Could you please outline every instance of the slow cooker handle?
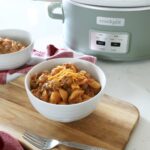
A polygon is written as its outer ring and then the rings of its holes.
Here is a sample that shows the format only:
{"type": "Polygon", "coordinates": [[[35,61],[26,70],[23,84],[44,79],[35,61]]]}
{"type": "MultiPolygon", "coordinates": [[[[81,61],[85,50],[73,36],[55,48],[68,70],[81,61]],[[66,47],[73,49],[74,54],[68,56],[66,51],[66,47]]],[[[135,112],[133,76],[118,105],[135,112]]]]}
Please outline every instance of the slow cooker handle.
{"type": "Polygon", "coordinates": [[[49,17],[55,19],[64,20],[64,16],[62,11],[62,14],[56,13],[54,13],[54,10],[57,8],[62,8],[62,3],[60,2],[52,2],[48,7],[48,13],[49,17]]]}

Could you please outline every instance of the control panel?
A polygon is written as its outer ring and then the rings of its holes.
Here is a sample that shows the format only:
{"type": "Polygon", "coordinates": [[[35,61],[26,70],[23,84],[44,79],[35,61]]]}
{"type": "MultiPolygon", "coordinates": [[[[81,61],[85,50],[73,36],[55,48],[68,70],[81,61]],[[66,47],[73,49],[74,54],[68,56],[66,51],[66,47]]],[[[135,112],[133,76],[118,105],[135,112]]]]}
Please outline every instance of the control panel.
{"type": "Polygon", "coordinates": [[[90,31],[90,49],[92,50],[104,52],[113,53],[126,53],[128,52],[129,42],[129,34],[125,32],[109,32],[93,31],[94,30],[90,31]]]}

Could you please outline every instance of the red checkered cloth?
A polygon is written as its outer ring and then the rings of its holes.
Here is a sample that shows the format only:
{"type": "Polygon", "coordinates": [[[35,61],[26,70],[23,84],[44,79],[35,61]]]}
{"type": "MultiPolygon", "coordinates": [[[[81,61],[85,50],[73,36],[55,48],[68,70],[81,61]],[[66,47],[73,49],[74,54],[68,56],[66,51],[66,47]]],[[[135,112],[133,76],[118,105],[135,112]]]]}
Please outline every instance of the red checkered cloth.
{"type": "Polygon", "coordinates": [[[96,57],[89,55],[80,54],[72,50],[68,49],[59,49],[57,48],[53,45],[48,45],[46,51],[39,51],[34,49],[32,52],[32,58],[28,63],[23,66],[19,68],[10,70],[0,71],[0,84],[5,84],[17,78],[22,75],[26,74],[33,66],[43,61],[56,58],[77,58],[89,61],[89,62],[96,63],[96,57]]]}

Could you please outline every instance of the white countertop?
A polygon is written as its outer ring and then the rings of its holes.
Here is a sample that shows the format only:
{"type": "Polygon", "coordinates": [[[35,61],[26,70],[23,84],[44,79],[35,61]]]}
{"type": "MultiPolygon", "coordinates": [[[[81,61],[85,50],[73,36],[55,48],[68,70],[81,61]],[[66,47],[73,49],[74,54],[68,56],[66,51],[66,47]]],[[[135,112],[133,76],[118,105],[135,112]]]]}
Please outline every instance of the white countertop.
{"type": "MultiPolygon", "coordinates": [[[[106,75],[107,79],[106,93],[110,95],[121,99],[129,102],[135,105],[139,109],[140,113],[140,119],[138,124],[132,135],[128,144],[125,150],[150,150],[150,60],[141,61],[135,62],[115,62],[103,61],[99,60],[97,63],[104,71],[106,75]]],[[[49,19],[47,11],[48,2],[43,2],[27,0],[0,0],[0,29],[7,28],[16,28],[25,29],[31,32],[35,43],[35,48],[42,48],[44,49],[47,44],[52,44],[61,46],[62,36],[62,22],[57,20],[49,19]]]]}

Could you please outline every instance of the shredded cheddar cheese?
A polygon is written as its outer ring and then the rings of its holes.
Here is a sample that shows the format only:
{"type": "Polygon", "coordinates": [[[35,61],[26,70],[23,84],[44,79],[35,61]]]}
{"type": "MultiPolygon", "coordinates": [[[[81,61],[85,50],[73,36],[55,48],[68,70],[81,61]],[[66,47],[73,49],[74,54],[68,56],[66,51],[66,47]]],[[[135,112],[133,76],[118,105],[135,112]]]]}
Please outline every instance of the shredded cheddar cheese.
{"type": "Polygon", "coordinates": [[[77,72],[72,71],[74,70],[68,69],[64,69],[62,70],[58,73],[52,76],[53,75],[49,75],[48,78],[48,80],[53,80],[54,79],[58,81],[60,81],[64,78],[68,77],[73,79],[74,82],[79,79],[84,80],[82,79],[86,79],[86,77],[83,73],[77,72]]]}

